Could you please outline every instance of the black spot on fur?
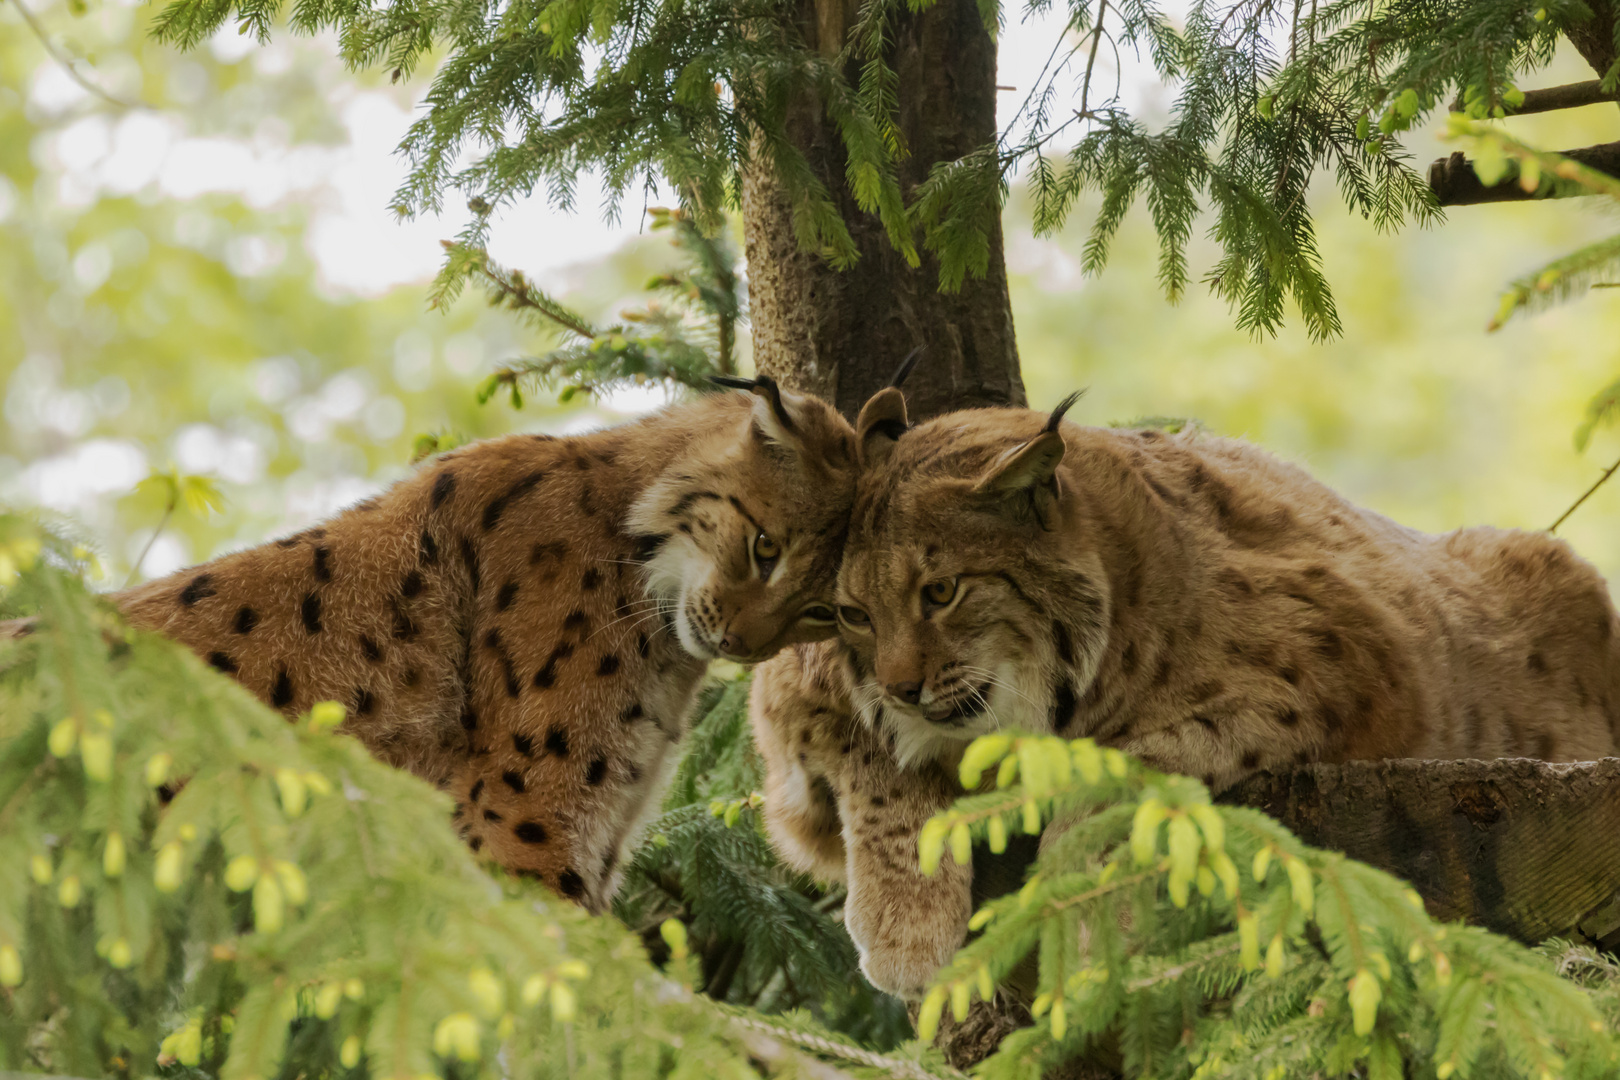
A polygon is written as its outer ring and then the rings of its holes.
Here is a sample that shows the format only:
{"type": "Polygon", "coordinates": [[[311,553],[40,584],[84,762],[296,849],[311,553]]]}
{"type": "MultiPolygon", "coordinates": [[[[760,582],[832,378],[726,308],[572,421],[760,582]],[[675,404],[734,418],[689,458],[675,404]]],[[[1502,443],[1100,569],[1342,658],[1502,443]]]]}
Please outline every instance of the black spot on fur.
{"type": "Polygon", "coordinates": [[[420,671],[414,666],[408,666],[402,676],[402,685],[407,688],[413,688],[418,685],[420,678],[420,671]]]}
{"type": "Polygon", "coordinates": [[[361,715],[370,715],[376,708],[376,697],[370,690],[363,688],[356,688],[356,714],[361,715]]]}
{"type": "Polygon", "coordinates": [[[439,555],[438,544],[429,532],[425,531],[420,536],[420,561],[425,565],[432,566],[437,564],[439,555]]]}
{"type": "Polygon", "coordinates": [[[1538,651],[1532,651],[1527,658],[1527,668],[1532,672],[1539,674],[1545,674],[1547,671],[1547,665],[1544,657],[1542,653],[1538,651]]]}
{"type": "Polygon", "coordinates": [[[598,587],[602,579],[602,573],[596,568],[592,567],[586,571],[581,580],[581,587],[586,590],[592,590],[598,587]]]}
{"type": "Polygon", "coordinates": [[[1260,760],[1260,754],[1256,751],[1249,751],[1242,756],[1241,763],[1242,767],[1246,769],[1252,770],[1258,767],[1260,760]]]}
{"type": "Polygon", "coordinates": [[[1323,725],[1329,730],[1336,730],[1341,727],[1342,721],[1339,713],[1336,707],[1330,704],[1323,704],[1320,709],[1320,714],[1323,725]]]}
{"type": "Polygon", "coordinates": [[[302,534],[295,534],[294,536],[283,538],[275,541],[276,546],[285,549],[289,549],[296,546],[302,540],[302,534]]]}
{"type": "Polygon", "coordinates": [[[414,640],[419,634],[419,628],[401,606],[398,598],[394,597],[390,599],[393,617],[392,634],[396,640],[407,641],[414,640]]]}
{"type": "Polygon", "coordinates": [[[646,562],[655,557],[660,547],[668,539],[667,535],[642,535],[634,538],[635,547],[632,557],[639,562],[646,562]]]}
{"type": "Polygon", "coordinates": [[[483,811],[483,819],[487,822],[499,824],[504,820],[502,815],[493,810],[487,809],[483,811]]]}
{"type": "Polygon", "coordinates": [[[546,750],[560,757],[567,757],[569,753],[569,742],[566,730],[559,727],[555,727],[548,730],[544,742],[546,750]]]}
{"type": "Polygon", "coordinates": [[[312,592],[304,597],[301,607],[301,617],[306,630],[311,635],[317,634],[323,631],[322,618],[322,603],[319,595],[312,592]]]}
{"type": "Polygon", "coordinates": [[[464,707],[460,716],[460,724],[466,731],[471,731],[476,729],[478,725],[478,718],[475,712],[469,707],[464,707]]]}
{"type": "Polygon", "coordinates": [[[1065,681],[1058,685],[1055,692],[1055,701],[1053,722],[1056,729],[1060,730],[1072,717],[1077,703],[1075,694],[1071,685],[1065,681]]]}
{"type": "Polygon", "coordinates": [[[423,575],[418,570],[410,570],[401,581],[401,594],[407,598],[414,598],[422,592],[424,585],[423,575]]]}
{"type": "Polygon", "coordinates": [[[585,516],[594,516],[597,512],[597,508],[594,491],[588,482],[581,486],[578,502],[579,509],[585,516]]]}
{"type": "Polygon", "coordinates": [[[641,633],[638,635],[637,650],[640,657],[645,658],[649,655],[650,649],[650,641],[646,633],[641,633]]]}
{"type": "Polygon", "coordinates": [[[1192,721],[1202,726],[1211,731],[1216,730],[1215,722],[1208,716],[1201,714],[1194,714],[1191,718],[1192,721]]]}
{"type": "Polygon", "coordinates": [[[614,654],[604,654],[601,659],[597,671],[598,677],[606,677],[616,674],[620,667],[620,661],[618,656],[614,654]]]}
{"type": "Polygon", "coordinates": [[[507,770],[502,773],[502,780],[515,794],[525,794],[526,786],[524,777],[518,772],[507,770]]]}
{"type": "Polygon", "coordinates": [[[1310,629],[1308,632],[1316,641],[1315,649],[1324,657],[1330,659],[1337,659],[1343,656],[1344,650],[1343,642],[1338,633],[1332,629],[1327,627],[1310,629]]]}
{"type": "Polygon", "coordinates": [[[278,673],[271,690],[271,705],[278,709],[284,708],[292,703],[294,695],[292,683],[286,669],[282,668],[278,673]]]}
{"type": "Polygon", "coordinates": [[[485,640],[486,647],[495,652],[500,663],[508,697],[517,698],[521,693],[521,685],[512,659],[503,642],[499,628],[489,630],[485,640]]]}
{"type": "Polygon", "coordinates": [[[455,487],[456,481],[454,473],[447,470],[440,473],[434,483],[431,494],[430,503],[432,509],[438,509],[452,493],[455,487]]]}
{"type": "Polygon", "coordinates": [[[480,796],[485,785],[484,779],[480,778],[473,785],[469,793],[469,801],[476,802],[480,796]]]}
{"type": "Polygon", "coordinates": [[[313,549],[313,572],[316,580],[322,583],[329,582],[332,577],[330,561],[331,548],[324,546],[320,546],[313,549]]]}
{"type": "Polygon", "coordinates": [[[475,853],[481,850],[483,843],[482,838],[476,836],[469,839],[468,842],[469,846],[475,853]]]}
{"type": "Polygon", "coordinates": [[[532,565],[545,561],[562,561],[568,556],[568,546],[564,543],[555,541],[538,543],[532,547],[528,563],[532,565]]]}
{"type": "Polygon", "coordinates": [[[574,459],[575,468],[580,471],[588,471],[591,466],[589,458],[582,454],[577,454],[574,459]]]}
{"type": "Polygon", "coordinates": [[[532,740],[529,736],[518,733],[513,733],[512,738],[513,745],[516,752],[525,757],[533,757],[533,745],[532,740]]]}
{"type": "Polygon", "coordinates": [[[620,720],[625,723],[631,723],[643,717],[644,711],[641,704],[637,702],[626,708],[621,715],[620,720]]]}
{"type": "Polygon", "coordinates": [[[368,636],[362,635],[359,640],[363,655],[369,662],[376,663],[382,660],[382,652],[380,646],[368,636]]]}
{"type": "Polygon", "coordinates": [[[1297,670],[1292,667],[1284,667],[1279,670],[1278,674],[1283,680],[1291,685],[1295,685],[1298,683],[1299,675],[1297,670]]]}
{"type": "Polygon", "coordinates": [[[529,492],[543,480],[543,473],[536,471],[526,476],[513,485],[510,489],[487,505],[482,516],[482,527],[486,532],[491,530],[497,525],[507,506],[514,500],[529,492]]]}
{"type": "Polygon", "coordinates": [[[514,833],[521,842],[531,844],[541,844],[546,842],[548,837],[546,829],[540,823],[526,820],[518,824],[514,829],[514,833]]]}
{"type": "Polygon", "coordinates": [[[1121,654],[1120,664],[1122,673],[1127,676],[1133,674],[1137,667],[1138,662],[1136,642],[1129,642],[1121,654]]]}
{"type": "Polygon", "coordinates": [[[558,889],[565,896],[571,899],[576,899],[584,893],[584,882],[580,875],[572,868],[563,872],[558,878],[558,889]]]}
{"type": "Polygon", "coordinates": [[[205,573],[193,578],[179,594],[179,600],[181,604],[188,607],[193,606],[200,600],[218,595],[213,586],[211,575],[205,573]]]}
{"type": "Polygon", "coordinates": [[[1058,656],[1061,662],[1072,667],[1075,661],[1073,642],[1066,626],[1060,620],[1052,620],[1052,631],[1058,656]]]}
{"type": "Polygon", "coordinates": [[[244,606],[237,613],[233,627],[235,633],[242,634],[248,634],[259,624],[259,615],[253,608],[244,606]]]}
{"type": "Polygon", "coordinates": [[[216,669],[227,674],[237,674],[238,666],[235,660],[223,652],[216,651],[210,653],[207,658],[207,662],[216,669]]]}
{"type": "Polygon", "coordinates": [[[519,590],[519,584],[514,581],[507,581],[500,589],[497,595],[495,606],[497,611],[505,611],[510,607],[519,590]]]}
{"type": "Polygon", "coordinates": [[[1173,667],[1171,657],[1167,654],[1161,659],[1152,681],[1153,686],[1164,686],[1169,684],[1173,667]]]}
{"type": "Polygon", "coordinates": [[[607,764],[605,758],[598,757],[589,763],[586,774],[586,783],[590,786],[597,786],[601,784],[606,774],[607,764]]]}
{"type": "Polygon", "coordinates": [[[1297,725],[1299,720],[1299,716],[1297,711],[1293,709],[1289,709],[1278,712],[1277,719],[1280,724],[1287,727],[1293,727],[1297,725]]]}
{"type": "Polygon", "coordinates": [[[578,631],[583,633],[589,627],[589,620],[583,610],[575,609],[564,620],[563,627],[564,631],[578,631]]]}
{"type": "Polygon", "coordinates": [[[477,554],[471,542],[464,537],[460,543],[460,553],[468,574],[472,593],[476,595],[479,591],[481,583],[481,573],[477,554]]]}

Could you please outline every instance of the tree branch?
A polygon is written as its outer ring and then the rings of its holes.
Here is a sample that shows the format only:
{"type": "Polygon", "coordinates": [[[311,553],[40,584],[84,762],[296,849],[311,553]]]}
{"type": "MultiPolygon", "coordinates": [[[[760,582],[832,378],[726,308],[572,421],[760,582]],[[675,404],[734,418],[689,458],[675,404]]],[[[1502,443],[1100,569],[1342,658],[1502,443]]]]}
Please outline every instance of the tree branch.
{"type": "MultiPolygon", "coordinates": [[[[1516,175],[1504,176],[1495,186],[1485,187],[1474,171],[1472,161],[1459,151],[1439,160],[1431,164],[1428,176],[1429,186],[1440,206],[1460,206],[1567,196],[1590,193],[1586,188],[1544,182],[1540,191],[1527,193],[1518,183],[1516,175]]],[[[1564,157],[1609,175],[1620,177],[1620,142],[1560,151],[1564,157]]]]}
{"type": "MultiPolygon", "coordinates": [[[[1620,101],[1620,91],[1607,92],[1602,89],[1602,80],[1595,79],[1554,87],[1524,91],[1524,101],[1520,106],[1508,112],[1509,116],[1521,116],[1603,103],[1620,101]]],[[[1449,105],[1452,112],[1464,112],[1463,100],[1459,96],[1449,105]]]]}

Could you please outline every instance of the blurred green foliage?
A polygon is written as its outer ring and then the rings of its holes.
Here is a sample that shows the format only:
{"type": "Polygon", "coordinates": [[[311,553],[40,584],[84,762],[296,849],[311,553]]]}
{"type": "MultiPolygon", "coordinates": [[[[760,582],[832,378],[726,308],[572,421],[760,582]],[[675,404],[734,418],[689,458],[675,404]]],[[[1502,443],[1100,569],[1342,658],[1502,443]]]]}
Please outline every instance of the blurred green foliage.
{"type": "MultiPolygon", "coordinates": [[[[60,89],[65,80],[8,6],[0,6],[0,370],[7,422],[0,429],[0,500],[53,505],[86,522],[85,537],[106,554],[110,581],[121,581],[160,514],[119,498],[151,471],[211,472],[228,500],[224,514],[175,521],[166,532],[181,542],[147,571],[247,544],[358,498],[403,468],[419,433],[480,437],[515,427],[583,422],[543,398],[520,413],[475,404],[475,386],[503,365],[560,343],[469,296],[444,312],[427,311],[424,287],[406,286],[373,298],[344,295],[322,283],[307,244],[319,190],[260,205],[238,194],[169,195],[153,182],[130,191],[107,178],[121,159],[82,150],[99,137],[116,149],[155,118],[181,135],[245,145],[280,140],[289,152],[335,146],[349,136],[333,116],[345,94],[386,94],[403,103],[409,87],[343,71],[324,44],[283,37],[267,50],[205,47],[183,55],[142,37],[146,9],[99,5],[77,18],[63,6],[38,5],[41,21],[113,92],[154,106],[129,113],[60,89]]],[[[1305,466],[1353,498],[1416,527],[1438,531],[1481,522],[1546,527],[1616,454],[1614,432],[1598,427],[1584,455],[1572,443],[1594,389],[1612,381],[1620,328],[1613,290],[1484,333],[1496,297],[1509,281],[1592,238],[1603,214],[1592,199],[1457,209],[1441,227],[1390,235],[1338,210],[1333,191],[1317,191],[1319,242],[1344,314],[1344,337],[1318,345],[1295,325],[1266,340],[1237,331],[1219,298],[1195,290],[1174,306],[1156,289],[1157,243],[1145,213],[1128,215],[1103,276],[1080,274],[1088,206],[1052,241],[1030,239],[1028,202],[1015,194],[1006,232],[1024,375],[1037,406],[1084,384],[1091,392],[1076,418],[1101,423],[1142,415],[1194,416],[1212,431],[1248,437],[1305,466]]],[[[612,325],[649,279],[674,263],[663,237],[651,236],[582,266],[555,295],[599,325],[612,325]]],[[[1559,531],[1609,574],[1620,573],[1620,493],[1604,489],[1559,531]]],[[[1612,105],[1507,121],[1509,129],[1540,146],[1579,146],[1608,137],[1612,105]]],[[[1218,243],[1194,239],[1187,253],[1194,274],[1219,260],[1218,243]]],[[[1582,77],[1581,61],[1563,57],[1546,72],[1546,83],[1582,77]]],[[[1408,140],[1419,161],[1452,148],[1417,131],[1408,140]]]]}

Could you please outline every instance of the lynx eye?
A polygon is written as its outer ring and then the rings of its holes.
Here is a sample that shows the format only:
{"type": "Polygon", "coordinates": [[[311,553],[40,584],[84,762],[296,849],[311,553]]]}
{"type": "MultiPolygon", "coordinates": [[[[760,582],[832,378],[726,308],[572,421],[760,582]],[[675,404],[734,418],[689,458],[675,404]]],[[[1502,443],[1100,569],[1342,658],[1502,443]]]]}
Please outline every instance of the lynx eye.
{"type": "Polygon", "coordinates": [[[862,631],[869,631],[871,624],[869,614],[857,607],[845,605],[838,608],[839,620],[852,629],[862,631]]]}
{"type": "Polygon", "coordinates": [[[752,553],[761,578],[768,578],[782,552],[780,544],[762,531],[756,535],[752,547],[752,553]]]}
{"type": "Polygon", "coordinates": [[[825,605],[813,605],[803,610],[801,614],[801,620],[810,623],[820,625],[832,625],[836,620],[836,615],[832,608],[825,605]]]}
{"type": "Polygon", "coordinates": [[[958,578],[953,578],[930,582],[923,587],[922,594],[925,601],[929,604],[936,607],[942,607],[947,605],[956,597],[958,589],[958,578]]]}

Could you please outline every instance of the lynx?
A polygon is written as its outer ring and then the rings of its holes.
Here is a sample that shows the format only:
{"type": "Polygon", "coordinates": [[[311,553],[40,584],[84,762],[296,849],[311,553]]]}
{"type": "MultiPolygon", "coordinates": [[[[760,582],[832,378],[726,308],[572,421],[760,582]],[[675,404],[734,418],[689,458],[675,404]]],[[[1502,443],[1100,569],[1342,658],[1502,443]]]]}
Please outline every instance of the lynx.
{"type": "Polygon", "coordinates": [[[1303,472],[1233,439],[1063,425],[1068,400],[1047,418],[1024,410],[963,411],[907,430],[898,393],[856,427],[862,466],[838,588],[839,641],[796,648],[758,670],[750,712],[767,764],[767,821],[788,862],[850,885],[845,920],[876,986],[915,994],[964,938],[970,870],[947,866],[934,881],[918,874],[915,841],[922,822],[960,792],[950,778],[967,740],[1004,726],[1090,737],[1220,790],[1257,771],[1308,762],[1391,757],[1591,759],[1615,753],[1620,717],[1620,634],[1604,580],[1565,544],[1547,535],[1480,527],[1428,536],[1353,505],[1303,472]]]}
{"type": "Polygon", "coordinates": [[[829,406],[759,379],[744,393],[716,394],[627,425],[576,437],[514,436],[475,443],[434,458],[409,479],[308,531],[171,575],[113,596],[133,624],[172,636],[289,716],[327,698],[348,705],[346,728],[380,757],[452,791],[459,826],[472,847],[598,911],[611,900],[625,849],[656,802],[699,680],[710,657],[756,662],[786,644],[833,635],[832,590],[855,479],[852,430],[829,406]]]}

